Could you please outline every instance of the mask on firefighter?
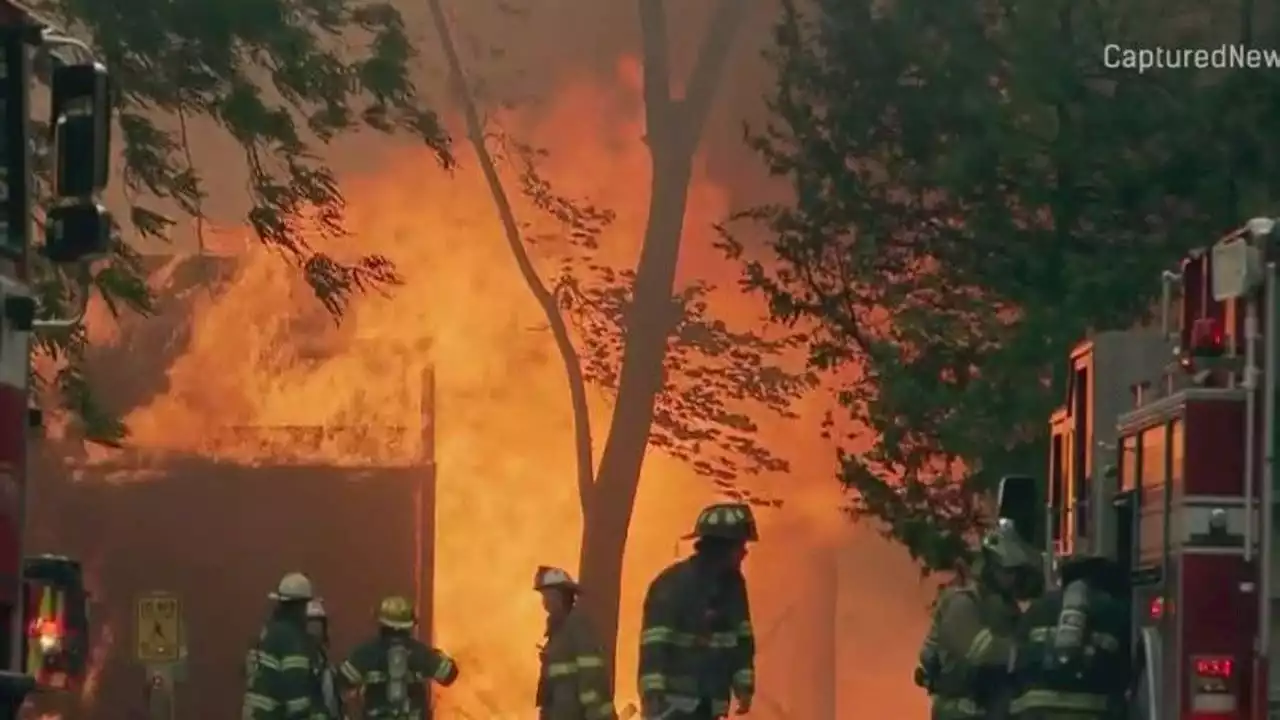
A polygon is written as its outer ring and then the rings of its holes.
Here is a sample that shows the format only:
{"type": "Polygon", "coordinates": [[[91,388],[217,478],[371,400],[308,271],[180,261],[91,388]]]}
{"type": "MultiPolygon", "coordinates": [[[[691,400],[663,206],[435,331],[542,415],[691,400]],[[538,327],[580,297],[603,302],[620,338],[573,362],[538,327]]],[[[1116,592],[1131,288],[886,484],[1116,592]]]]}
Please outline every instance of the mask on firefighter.
{"type": "Polygon", "coordinates": [[[308,618],[306,625],[308,635],[319,644],[321,648],[327,648],[329,641],[328,624],[326,619],[308,618]]]}

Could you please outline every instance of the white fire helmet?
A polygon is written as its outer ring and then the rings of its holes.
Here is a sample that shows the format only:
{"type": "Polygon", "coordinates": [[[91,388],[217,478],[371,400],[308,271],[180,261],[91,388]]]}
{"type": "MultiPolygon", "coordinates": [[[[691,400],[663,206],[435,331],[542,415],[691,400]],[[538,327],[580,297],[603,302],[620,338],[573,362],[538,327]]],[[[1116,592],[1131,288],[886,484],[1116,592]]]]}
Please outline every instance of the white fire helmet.
{"type": "Polygon", "coordinates": [[[327,619],[327,613],[322,598],[313,598],[308,603],[306,609],[306,616],[310,619],[327,619]]]}
{"type": "Polygon", "coordinates": [[[552,588],[564,588],[572,591],[576,591],[580,588],[568,572],[558,567],[544,566],[539,566],[535,572],[534,589],[539,591],[552,588]]]}
{"type": "Polygon", "coordinates": [[[306,575],[299,572],[291,572],[282,577],[276,590],[269,595],[270,599],[278,601],[294,601],[311,600],[314,596],[313,586],[311,581],[306,575]]]}

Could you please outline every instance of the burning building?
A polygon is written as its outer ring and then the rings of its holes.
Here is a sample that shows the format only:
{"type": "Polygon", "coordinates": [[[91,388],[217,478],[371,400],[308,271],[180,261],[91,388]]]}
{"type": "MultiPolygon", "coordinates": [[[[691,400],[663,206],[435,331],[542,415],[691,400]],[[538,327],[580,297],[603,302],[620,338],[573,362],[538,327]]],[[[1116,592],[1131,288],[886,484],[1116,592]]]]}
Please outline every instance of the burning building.
{"type": "MultiPolygon", "coordinates": [[[[228,427],[207,440],[211,447],[235,448],[235,460],[218,454],[136,448],[110,453],[86,453],[79,443],[47,443],[40,453],[31,500],[30,543],[37,549],[53,549],[85,559],[94,596],[95,669],[84,699],[93,707],[112,708],[111,717],[144,707],[145,674],[134,648],[134,603],[140,595],[159,590],[175,593],[182,602],[186,627],[186,680],[180,689],[181,717],[197,720],[230,717],[239,711],[244,654],[271,605],[265,596],[284,571],[298,569],[311,574],[333,617],[334,647],[342,653],[370,631],[379,598],[393,592],[417,598],[424,637],[430,637],[434,525],[434,385],[427,371],[418,382],[420,423],[414,427],[228,427]],[[371,442],[389,455],[414,458],[412,462],[358,461],[371,442]],[[352,461],[341,463],[308,461],[324,449],[341,448],[352,461]]],[[[195,264],[203,281],[226,268],[205,259],[195,264]]],[[[143,338],[123,338],[119,348],[137,350],[143,338]]],[[[189,287],[184,283],[165,299],[173,304],[189,287]]]]}
{"type": "MultiPolygon", "coordinates": [[[[141,671],[132,660],[132,604],[136,593],[159,589],[181,594],[190,628],[188,701],[221,716],[237,702],[241,654],[266,610],[265,593],[283,570],[300,568],[314,574],[335,616],[339,650],[370,626],[375,599],[386,592],[413,592],[414,572],[434,553],[434,586],[419,591],[432,601],[432,633],[463,667],[463,679],[444,696],[445,718],[524,717],[531,707],[544,616],[528,579],[539,563],[576,569],[583,529],[570,406],[563,365],[505,243],[479,174],[423,172],[430,160],[411,148],[380,148],[361,155],[378,172],[346,177],[351,246],[324,249],[386,255],[404,275],[405,285],[356,298],[339,326],[320,308],[292,266],[248,241],[210,244],[236,260],[165,262],[152,279],[166,301],[157,315],[140,321],[93,317],[95,384],[125,415],[132,434],[125,453],[48,442],[33,488],[33,545],[83,557],[100,600],[99,626],[109,630],[94,716],[114,720],[141,700],[141,671]],[[425,504],[412,495],[439,463],[434,525],[411,519],[425,504]],[[435,389],[424,403],[424,366],[434,367],[435,389]],[[436,433],[423,433],[425,407],[436,433]]],[[[591,79],[571,84],[544,110],[513,125],[512,130],[555,149],[545,168],[569,196],[586,197],[618,212],[602,260],[632,265],[647,223],[643,181],[649,170],[632,63],[616,90],[603,92],[591,79]]],[[[809,557],[803,520],[783,532],[764,519],[765,550],[748,562],[754,614],[762,628],[780,627],[762,646],[761,717],[824,720],[830,701],[833,622],[788,620],[832,612],[834,584],[824,562],[809,579],[797,577],[797,557],[809,557]]],[[[621,704],[630,700],[642,595],[653,574],[688,548],[675,543],[716,489],[685,464],[652,449],[645,461],[623,568],[618,669],[621,704]]],[[[728,198],[699,164],[691,184],[679,283],[716,280],[731,288],[736,273],[713,248],[711,226],[729,211],[728,198]]],[[[823,445],[795,454],[821,460],[796,467],[795,477],[827,484],[831,451],[823,445]]],[[[756,310],[732,291],[716,301],[727,321],[754,321],[756,310]]],[[[545,277],[561,271],[555,245],[538,242],[532,253],[545,277]]],[[[606,428],[612,406],[603,392],[588,397],[596,428],[606,428]]],[[[869,617],[890,590],[870,584],[856,593],[869,617]]],[[[862,672],[838,676],[856,697],[862,672]]],[[[925,602],[902,611],[924,616],[925,602]]],[[[894,588],[915,583],[910,571],[894,588]]],[[[866,693],[886,686],[864,682],[866,693]]],[[[909,679],[910,666],[892,673],[909,679]]]]}

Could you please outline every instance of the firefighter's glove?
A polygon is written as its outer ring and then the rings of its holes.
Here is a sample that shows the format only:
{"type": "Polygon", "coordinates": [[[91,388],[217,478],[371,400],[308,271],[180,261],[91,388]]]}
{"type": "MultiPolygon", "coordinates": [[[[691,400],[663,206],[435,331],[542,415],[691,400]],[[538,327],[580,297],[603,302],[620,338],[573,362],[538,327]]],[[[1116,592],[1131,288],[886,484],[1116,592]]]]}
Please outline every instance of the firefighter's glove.
{"type": "Polygon", "coordinates": [[[737,697],[736,704],[735,715],[745,715],[750,713],[753,702],[753,696],[749,695],[746,695],[737,697]]]}

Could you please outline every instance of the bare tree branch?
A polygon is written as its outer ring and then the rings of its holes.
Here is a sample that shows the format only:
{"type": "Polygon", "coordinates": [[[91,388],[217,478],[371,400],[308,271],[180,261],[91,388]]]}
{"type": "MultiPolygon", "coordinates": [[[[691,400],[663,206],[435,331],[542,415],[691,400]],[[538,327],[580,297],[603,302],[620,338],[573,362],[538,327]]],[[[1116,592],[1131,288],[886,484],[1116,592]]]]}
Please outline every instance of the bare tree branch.
{"type": "Polygon", "coordinates": [[[697,145],[714,100],[731,48],[751,5],[747,0],[720,0],[714,11],[711,21],[700,46],[695,64],[686,87],[678,130],[691,149],[697,145]]]}
{"type": "Polygon", "coordinates": [[[468,88],[466,77],[441,0],[427,0],[432,19],[445,53],[453,94],[462,111],[469,141],[472,145],[501,222],[506,240],[523,279],[545,315],[564,366],[570,390],[575,433],[575,449],[579,495],[584,513],[588,511],[594,479],[593,445],[585,378],[566,322],[559,309],[556,298],[539,276],[526,248],[513,208],[486,142],[485,126],[468,88]]]}
{"type": "Polygon", "coordinates": [[[650,137],[650,148],[662,145],[666,139],[654,137],[658,132],[667,132],[671,109],[669,53],[669,40],[664,0],[639,0],[638,6],[642,40],[643,94],[646,118],[646,131],[650,137]]]}

